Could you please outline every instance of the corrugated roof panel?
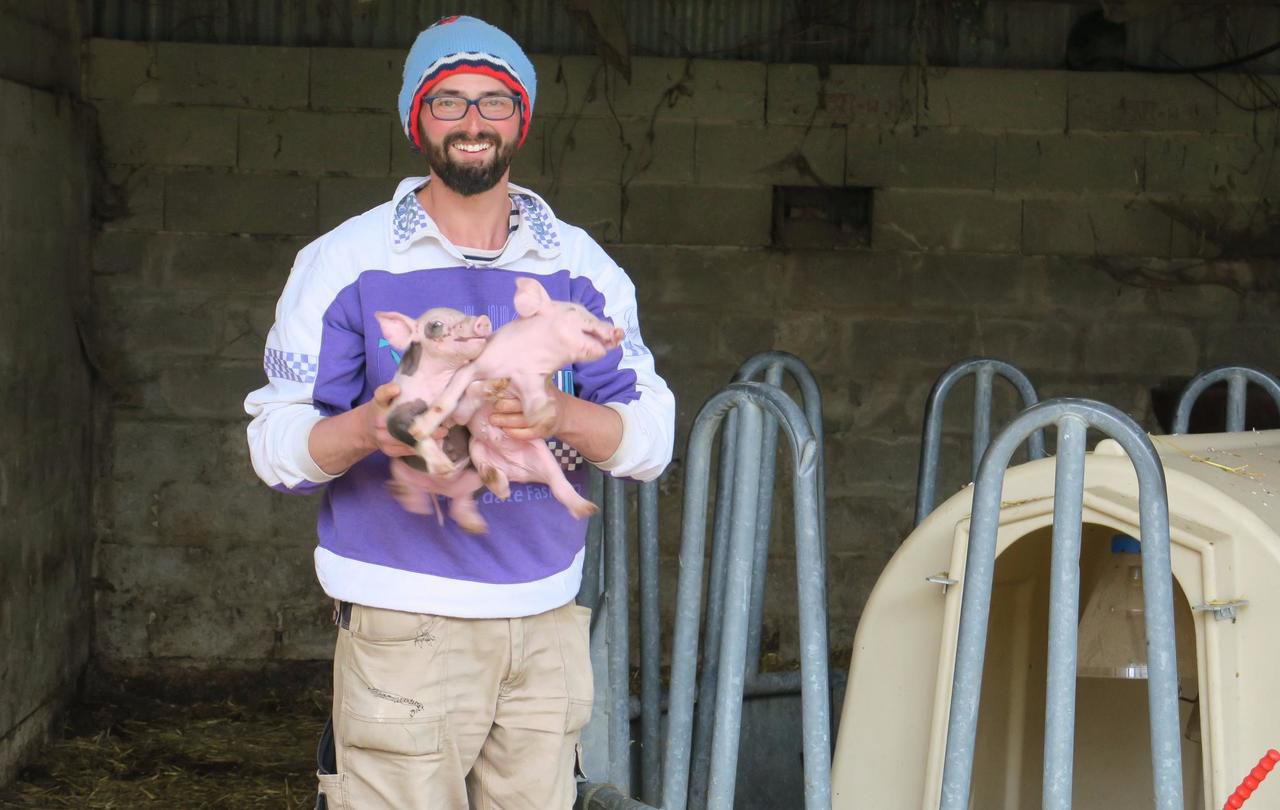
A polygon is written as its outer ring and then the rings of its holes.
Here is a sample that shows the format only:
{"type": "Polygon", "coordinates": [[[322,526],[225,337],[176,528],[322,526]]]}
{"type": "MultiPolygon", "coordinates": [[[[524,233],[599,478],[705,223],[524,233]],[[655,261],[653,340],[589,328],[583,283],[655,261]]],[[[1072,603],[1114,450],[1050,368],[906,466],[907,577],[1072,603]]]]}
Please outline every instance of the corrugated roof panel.
{"type": "MultiPolygon", "coordinates": [[[[1054,69],[1063,66],[1068,34],[1079,15],[1098,7],[1096,0],[966,0],[911,2],[904,0],[615,0],[621,4],[632,52],[644,55],[741,59],[774,62],[909,64],[917,60],[913,18],[918,8],[929,14],[925,31],[930,64],[1054,69]]],[[[132,40],[190,41],[265,45],[406,48],[420,30],[441,17],[460,12],[482,17],[509,31],[532,53],[591,54],[595,46],[564,8],[563,0],[166,0],[92,0],[92,36],[132,40]]],[[[1209,64],[1280,40],[1280,8],[1260,0],[1222,4],[1202,2],[1171,3],[1165,12],[1129,22],[1126,59],[1137,64],[1167,65],[1169,56],[1185,64],[1209,64]]],[[[1280,70],[1279,52],[1251,66],[1270,72],[1280,70]]]]}

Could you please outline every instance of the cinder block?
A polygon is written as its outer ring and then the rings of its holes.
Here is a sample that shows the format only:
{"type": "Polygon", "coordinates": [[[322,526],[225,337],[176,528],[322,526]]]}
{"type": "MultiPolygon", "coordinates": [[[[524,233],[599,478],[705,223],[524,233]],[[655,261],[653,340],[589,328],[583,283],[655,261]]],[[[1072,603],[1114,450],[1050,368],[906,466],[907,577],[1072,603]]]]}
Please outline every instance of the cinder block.
{"type": "Polygon", "coordinates": [[[1021,236],[1021,201],[989,194],[980,194],[887,190],[877,194],[873,204],[872,244],[876,249],[889,250],[928,251],[936,250],[983,253],[1010,253],[1019,251],[1021,236]]]}
{"type": "Polygon", "coordinates": [[[845,184],[883,188],[951,188],[992,189],[997,137],[983,133],[942,130],[875,130],[851,128],[848,133],[848,145],[845,184]]]}
{"type": "Polygon", "coordinates": [[[1106,313],[1119,317],[1141,318],[1150,312],[1149,290],[1141,283],[1142,274],[1134,273],[1134,283],[1127,284],[1117,278],[1118,262],[1110,262],[1104,267],[1092,257],[1054,256],[1026,257],[1022,276],[1029,289],[1028,310],[1056,320],[1074,320],[1082,313],[1106,313]]]}
{"type": "Polygon", "coordinates": [[[327,231],[348,219],[391,200],[396,187],[396,182],[383,178],[320,178],[318,182],[318,227],[323,231],[327,231]]]}
{"type": "Polygon", "coordinates": [[[603,120],[562,118],[544,122],[548,175],[564,182],[585,182],[600,181],[621,182],[621,168],[628,152],[616,122],[603,120]]]}
{"type": "MultiPolygon", "coordinates": [[[[901,495],[893,497],[863,495],[832,498],[827,508],[827,524],[829,528],[829,548],[832,554],[855,552],[864,556],[871,554],[882,555],[885,561],[893,554],[912,530],[914,502],[901,502],[901,495]]],[[[861,466],[864,470],[869,466],[865,462],[861,466]]]]}
{"type": "Polygon", "coordinates": [[[1102,135],[1074,132],[1068,135],[1060,134],[1029,135],[1006,134],[997,141],[996,159],[997,163],[996,184],[998,189],[1077,192],[1117,191],[1134,192],[1142,191],[1145,163],[1145,145],[1142,137],[1127,135],[1102,135]]]}
{"type": "MultiPolygon", "coordinates": [[[[736,348],[741,360],[758,351],[773,349],[788,352],[802,358],[816,374],[838,374],[848,367],[851,342],[849,320],[846,313],[815,311],[789,313],[784,318],[776,314],[771,317],[759,319],[759,323],[746,323],[738,326],[742,333],[740,338],[728,344],[724,353],[732,357],[736,348]]],[[[727,322],[731,327],[742,319],[734,317],[727,322]]]]}
{"type": "Polygon", "coordinates": [[[1234,136],[1177,136],[1164,138],[1150,138],[1146,140],[1146,190],[1150,192],[1180,194],[1224,193],[1233,195],[1260,196],[1280,186],[1280,166],[1276,166],[1270,148],[1262,146],[1250,138],[1234,136]]]}
{"type": "Polygon", "coordinates": [[[312,109],[337,110],[376,110],[385,112],[398,121],[398,101],[407,51],[398,49],[330,48],[312,48],[310,56],[310,105],[312,109]]]}
{"type": "Polygon", "coordinates": [[[83,69],[83,86],[86,97],[91,99],[119,101],[123,103],[154,102],[156,93],[151,78],[156,69],[156,44],[105,39],[89,39],[87,44],[83,69]]]}
{"type": "Polygon", "coordinates": [[[1212,366],[1230,363],[1248,365],[1276,373],[1276,360],[1275,347],[1280,345],[1280,330],[1276,326],[1273,313],[1244,323],[1221,317],[1206,324],[1199,330],[1202,350],[1195,372],[1212,366]]]}
{"type": "Polygon", "coordinates": [[[844,127],[807,127],[776,125],[763,127],[720,126],[699,124],[697,131],[697,178],[701,185],[843,185],[846,140],[844,127]]]}
{"type": "Polygon", "coordinates": [[[906,374],[928,373],[935,376],[936,369],[948,367],[963,355],[956,347],[968,347],[973,329],[971,325],[949,313],[933,317],[912,317],[890,318],[883,316],[858,315],[851,318],[847,352],[849,359],[846,374],[859,381],[900,379],[906,374]]]}
{"type": "Polygon", "coordinates": [[[164,173],[145,166],[114,166],[106,168],[94,194],[94,214],[105,230],[137,230],[154,231],[163,228],[165,186],[167,178],[164,173]]]}
{"type": "Polygon", "coordinates": [[[266,384],[261,361],[222,361],[178,362],[174,360],[159,367],[156,378],[146,383],[143,391],[146,410],[153,414],[191,419],[213,419],[240,420],[244,419],[243,402],[246,394],[266,384]]]}
{"type": "Polygon", "coordinates": [[[270,112],[244,111],[239,114],[239,167],[253,171],[294,171],[309,174],[348,174],[362,176],[386,176],[389,167],[388,130],[391,125],[385,115],[329,112],[270,112]]]}
{"type": "MultiPolygon", "coordinates": [[[[720,345],[718,337],[723,326],[722,314],[712,310],[684,308],[680,309],[662,309],[642,314],[642,326],[646,345],[653,353],[659,368],[683,368],[694,361],[689,349],[692,345],[704,348],[697,359],[700,364],[718,364],[722,359],[719,354],[720,345]]],[[[728,382],[731,371],[722,370],[713,385],[722,386],[728,382]]]]}
{"type": "Polygon", "coordinates": [[[1156,203],[1157,207],[1173,220],[1173,230],[1171,255],[1177,257],[1191,256],[1200,258],[1273,256],[1280,252],[1280,236],[1266,200],[1258,199],[1226,198],[1221,196],[1209,198],[1180,197],[1156,203]]]}
{"type": "Polygon", "coordinates": [[[728,188],[646,185],[636,185],[628,189],[621,236],[627,243],[760,246],[770,243],[772,216],[772,190],[767,188],[728,188]]]}
{"type": "Polygon", "coordinates": [[[94,243],[93,260],[95,273],[101,275],[132,276],[140,286],[221,293],[228,291],[246,295],[278,293],[286,280],[296,254],[308,239],[293,237],[120,232],[108,231],[99,235],[94,243]]]}
{"type": "Polygon", "coordinates": [[[917,69],[905,66],[848,65],[832,66],[827,80],[820,79],[816,65],[788,65],[768,66],[767,123],[772,124],[790,124],[822,126],[844,124],[868,128],[890,128],[913,125],[916,121],[917,69]]]}
{"type": "Polygon", "coordinates": [[[204,293],[178,295],[168,293],[161,297],[147,294],[131,283],[118,283],[118,277],[101,277],[94,285],[94,318],[99,327],[95,332],[102,342],[99,348],[105,353],[118,358],[125,354],[180,355],[207,355],[216,352],[222,334],[222,315],[220,307],[204,293]]]}
{"type": "Polygon", "coordinates": [[[236,135],[237,115],[234,110],[196,107],[123,106],[103,104],[98,107],[98,117],[104,161],[109,164],[155,165],[234,166],[236,161],[237,141],[236,135]]]}
{"type": "Polygon", "coordinates": [[[316,235],[316,181],[312,178],[258,175],[221,175],[197,173],[176,173],[166,177],[165,194],[164,226],[166,230],[212,233],[242,233],[316,235]]]}
{"type": "Polygon", "coordinates": [[[273,299],[266,296],[240,303],[229,303],[224,306],[224,318],[222,324],[222,334],[218,356],[226,359],[262,362],[267,334],[275,321],[275,307],[273,299]]]}
{"type": "Polygon", "coordinates": [[[918,123],[923,126],[939,126],[986,129],[1063,132],[1067,125],[1067,73],[1058,71],[965,68],[932,68],[927,75],[925,104],[921,104],[918,123]]]}
{"type": "Polygon", "coordinates": [[[768,314],[780,307],[790,307],[781,297],[795,293],[789,256],[774,251],[744,251],[738,248],[634,245],[619,244],[610,248],[610,256],[624,268],[635,283],[643,317],[645,312],[688,307],[719,308],[724,306],[726,289],[734,289],[734,310],[768,314]]]}
{"type": "Polygon", "coordinates": [[[693,175],[694,133],[693,125],[656,123],[651,131],[647,122],[629,122],[622,124],[615,120],[597,119],[557,119],[544,122],[547,175],[559,182],[569,183],[614,182],[689,182],[693,175]]]}
{"type": "Polygon", "coordinates": [[[900,285],[906,312],[958,310],[969,315],[980,313],[985,317],[997,314],[1020,316],[1025,314],[1031,293],[1028,277],[1038,260],[1017,255],[999,254],[968,254],[961,256],[927,253],[904,256],[902,261],[903,277],[900,285]]]}
{"type": "Polygon", "coordinates": [[[541,56],[533,59],[538,78],[538,98],[534,113],[535,120],[540,116],[565,117],[613,117],[610,101],[611,86],[623,80],[616,72],[606,68],[599,58],[592,56],[567,56],[541,56]]]}
{"type": "Polygon", "coordinates": [[[974,322],[968,343],[968,354],[972,356],[985,356],[1002,358],[1020,368],[1035,380],[1039,372],[1058,372],[1079,367],[1081,328],[1071,321],[1037,318],[1024,311],[1015,318],[984,318],[980,323],[974,322]]]}
{"type": "Polygon", "coordinates": [[[309,48],[243,46],[185,43],[128,43],[105,40],[91,40],[86,69],[88,97],[134,104],[170,104],[270,108],[306,108],[308,99],[309,48]]]}
{"type": "Polygon", "coordinates": [[[1169,256],[1171,242],[1171,219],[1148,199],[1087,198],[1081,199],[1026,200],[1024,206],[1023,252],[1027,254],[1134,256],[1169,256]]]}
{"type": "Polygon", "coordinates": [[[1265,141],[1272,138],[1280,129],[1280,111],[1274,107],[1274,89],[1268,79],[1256,83],[1256,73],[1218,72],[1210,78],[1218,93],[1217,102],[1216,132],[1265,141]]]}
{"type": "Polygon", "coordinates": [[[763,63],[717,60],[641,57],[632,59],[631,82],[627,82],[614,74],[615,81],[611,84],[613,108],[617,116],[649,119],[752,124],[763,125],[765,116],[766,67],[763,63]]]}
{"type": "Polygon", "coordinates": [[[614,242],[619,240],[622,229],[622,190],[616,183],[556,183],[546,187],[532,189],[548,203],[559,219],[584,229],[598,242],[614,242]]]}
{"type": "Polygon", "coordinates": [[[766,81],[765,65],[759,63],[632,56],[630,83],[613,68],[604,66],[599,58],[592,56],[544,56],[532,57],[539,80],[538,101],[534,115],[581,118],[633,118],[649,120],[731,122],[759,124],[763,122],[766,81]]]}
{"type": "Polygon", "coordinates": [[[1205,86],[1192,76],[1170,76],[1134,73],[1091,73],[1073,72],[1068,75],[1068,128],[1073,132],[1079,130],[1108,131],[1178,131],[1211,132],[1216,128],[1216,97],[1213,89],[1205,86]]]}
{"type": "Polygon", "coordinates": [[[1192,375],[1198,371],[1199,351],[1198,341],[1192,329],[1182,326],[1146,322],[1136,319],[1110,319],[1093,325],[1086,332],[1084,344],[1083,367],[1089,375],[1111,374],[1155,378],[1192,375]]]}
{"type": "MultiPolygon", "coordinates": [[[[910,268],[915,258],[902,252],[866,251],[816,251],[790,255],[784,267],[774,271],[770,266],[768,274],[781,289],[776,290],[775,306],[796,311],[871,312],[894,315],[904,315],[911,311],[915,304],[911,280],[913,273],[910,268]]],[[[731,274],[721,282],[721,291],[734,283],[731,274]]]]}
{"type": "MultiPolygon", "coordinates": [[[[25,19],[14,14],[16,4],[6,4],[4,22],[0,29],[0,76],[30,87],[53,90],[65,90],[76,96],[80,93],[81,73],[78,30],[73,32],[48,16],[25,19]]],[[[29,10],[46,9],[71,17],[73,6],[23,3],[29,10]]],[[[6,756],[0,754],[0,773],[7,767],[6,756]]],[[[81,11],[74,9],[77,21],[81,11]]],[[[0,725],[10,726],[0,719],[0,725]]]]}
{"type": "Polygon", "coordinates": [[[903,493],[914,491],[919,457],[919,437],[870,437],[854,432],[846,432],[827,435],[824,464],[827,475],[827,493],[829,497],[855,496],[882,497],[889,491],[903,493]],[[874,475],[868,475],[864,472],[871,469],[875,471],[874,475]]]}
{"type": "Polygon", "coordinates": [[[307,107],[309,93],[308,80],[310,50],[302,48],[161,43],[157,47],[158,79],[162,86],[160,100],[167,103],[204,104],[275,109],[289,108],[300,109],[307,107]]]}

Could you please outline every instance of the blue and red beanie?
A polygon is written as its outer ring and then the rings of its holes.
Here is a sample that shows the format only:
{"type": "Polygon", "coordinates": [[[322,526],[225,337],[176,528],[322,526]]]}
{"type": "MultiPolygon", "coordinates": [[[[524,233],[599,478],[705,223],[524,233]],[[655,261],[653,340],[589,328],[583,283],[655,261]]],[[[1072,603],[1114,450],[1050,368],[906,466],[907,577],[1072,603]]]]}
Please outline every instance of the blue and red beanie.
{"type": "Polygon", "coordinates": [[[436,84],[451,76],[464,73],[476,73],[498,79],[520,98],[520,145],[527,135],[536,94],[536,76],[531,62],[517,43],[499,28],[471,16],[453,16],[442,19],[421,32],[416,39],[407,56],[399,99],[399,111],[405,133],[415,148],[421,149],[419,123],[422,100],[436,84]]]}

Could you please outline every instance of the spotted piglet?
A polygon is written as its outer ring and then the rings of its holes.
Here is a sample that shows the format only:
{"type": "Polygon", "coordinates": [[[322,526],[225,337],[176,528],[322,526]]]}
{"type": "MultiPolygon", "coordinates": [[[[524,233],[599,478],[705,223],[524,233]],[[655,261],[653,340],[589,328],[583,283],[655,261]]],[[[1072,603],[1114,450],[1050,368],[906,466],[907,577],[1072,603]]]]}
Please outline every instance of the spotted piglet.
{"type": "MultiPolygon", "coordinates": [[[[551,300],[544,287],[533,278],[517,278],[513,303],[519,317],[494,332],[477,358],[459,369],[427,411],[427,418],[414,423],[414,436],[428,436],[447,420],[467,424],[472,434],[469,449],[472,463],[488,488],[500,497],[507,497],[509,482],[546,482],[554,496],[578,519],[593,514],[596,506],[575,491],[543,440],[515,440],[487,422],[496,395],[512,395],[519,399],[529,424],[545,423],[552,415],[547,378],[562,367],[599,359],[622,342],[624,331],[602,320],[581,305],[551,300]]],[[[430,471],[444,475],[456,466],[441,449],[432,451],[428,445],[425,457],[430,471]]]]}
{"type": "Polygon", "coordinates": [[[418,436],[412,426],[426,415],[429,406],[439,395],[456,371],[480,355],[493,328],[487,316],[468,316],[454,308],[431,308],[416,320],[395,312],[376,312],[384,338],[402,356],[393,380],[401,389],[386,415],[386,426],[390,435],[415,448],[420,455],[392,459],[389,489],[406,511],[422,514],[440,514],[436,496],[450,497],[449,516],[469,533],[483,533],[487,528],[474,503],[474,493],[484,485],[479,475],[468,461],[469,434],[464,426],[451,426],[443,439],[433,437],[434,429],[418,436]],[[429,473],[425,458],[438,452],[450,460],[452,468],[440,473],[429,473]]]}

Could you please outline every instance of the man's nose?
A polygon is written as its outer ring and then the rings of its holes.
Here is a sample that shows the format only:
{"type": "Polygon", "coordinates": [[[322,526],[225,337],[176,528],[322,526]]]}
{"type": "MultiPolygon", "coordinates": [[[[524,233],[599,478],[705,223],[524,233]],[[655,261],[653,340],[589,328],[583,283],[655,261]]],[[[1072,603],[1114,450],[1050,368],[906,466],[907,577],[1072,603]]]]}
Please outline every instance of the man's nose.
{"type": "Polygon", "coordinates": [[[485,120],[480,114],[478,105],[474,104],[468,106],[467,111],[460,124],[467,132],[472,134],[476,133],[486,124],[485,120]]]}

